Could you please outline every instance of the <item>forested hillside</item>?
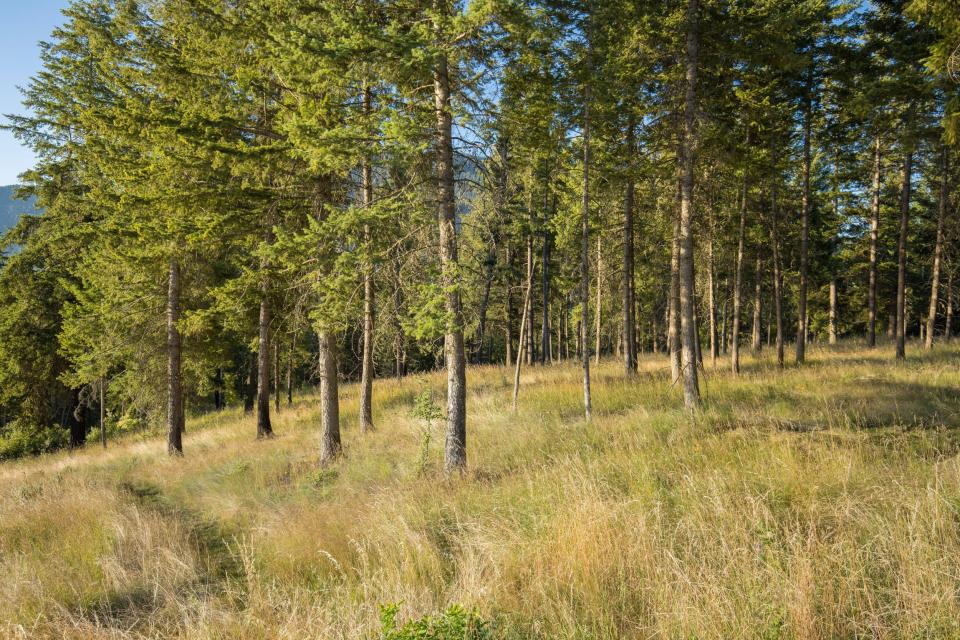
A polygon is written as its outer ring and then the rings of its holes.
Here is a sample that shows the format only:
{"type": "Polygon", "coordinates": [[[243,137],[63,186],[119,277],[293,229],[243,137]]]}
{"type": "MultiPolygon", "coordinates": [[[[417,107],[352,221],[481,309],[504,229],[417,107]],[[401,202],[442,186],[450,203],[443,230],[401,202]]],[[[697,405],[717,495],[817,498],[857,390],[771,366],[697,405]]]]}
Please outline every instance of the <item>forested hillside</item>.
{"type": "Polygon", "coordinates": [[[294,387],[320,385],[322,460],[327,465],[340,456],[340,422],[374,431],[372,379],[445,368],[446,471],[457,474],[468,466],[467,365],[491,363],[533,367],[574,359],[582,364],[584,420],[592,417],[591,366],[603,356],[620,358],[623,377],[635,376],[638,353],[669,351],[679,399],[694,414],[701,405],[703,365],[739,371],[743,351],[773,349],[780,364],[805,362],[807,344],[853,337],[907,359],[907,337],[917,336],[924,348],[952,335],[956,263],[957,9],[952,2],[887,0],[849,4],[830,0],[645,2],[274,0],[164,2],[74,0],[41,52],[43,65],[24,92],[27,115],[9,118],[7,126],[38,155],[37,166],[22,177],[45,216],[25,218],[5,241],[23,247],[0,271],[0,392],[4,457],[84,444],[98,423],[117,433],[166,423],[170,454],[186,453],[184,417],[239,404],[256,415],[256,438],[273,436],[272,414],[294,387]],[[338,382],[359,379],[362,399],[355,415],[340,415],[338,382]]]}
{"type": "Polygon", "coordinates": [[[0,230],[7,230],[13,228],[16,224],[21,216],[25,214],[32,214],[36,213],[33,199],[22,200],[15,197],[18,187],[14,185],[8,186],[0,186],[0,230]]]}

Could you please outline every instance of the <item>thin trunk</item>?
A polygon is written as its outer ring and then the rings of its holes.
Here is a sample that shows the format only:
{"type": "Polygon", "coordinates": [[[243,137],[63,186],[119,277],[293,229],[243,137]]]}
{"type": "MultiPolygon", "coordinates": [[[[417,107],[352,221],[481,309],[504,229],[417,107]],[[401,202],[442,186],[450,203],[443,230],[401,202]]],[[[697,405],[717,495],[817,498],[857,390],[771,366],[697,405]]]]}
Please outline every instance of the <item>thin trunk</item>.
{"type": "Polygon", "coordinates": [[[549,180],[545,183],[544,208],[544,219],[542,227],[541,270],[542,311],[541,322],[541,338],[540,359],[541,365],[545,365],[552,357],[549,305],[550,291],[550,255],[551,241],[549,227],[550,212],[548,208],[549,180]]]}
{"type": "MultiPolygon", "coordinates": [[[[748,185],[745,167],[742,184],[741,203],[739,215],[737,251],[735,265],[733,299],[733,309],[731,345],[731,368],[734,375],[738,375],[740,371],[739,352],[739,338],[741,319],[741,299],[746,220],[748,185]]],[[[746,141],[749,146],[749,134],[746,141]]]]}
{"type": "Polygon", "coordinates": [[[99,417],[100,437],[102,448],[107,449],[107,443],[105,427],[105,381],[102,376],[99,381],[99,417]]]}
{"type": "Polygon", "coordinates": [[[867,343],[869,347],[874,347],[876,343],[877,297],[877,266],[880,206],[881,172],[881,142],[878,135],[874,142],[873,181],[873,195],[871,211],[869,262],[868,311],[867,343]]]}
{"type": "Polygon", "coordinates": [[[950,342],[952,338],[953,301],[953,272],[949,270],[946,285],[947,292],[946,303],[946,313],[944,331],[944,339],[946,342],[950,342]]]}
{"type": "Polygon", "coordinates": [[[589,230],[590,208],[589,180],[590,162],[590,93],[588,87],[584,92],[583,153],[583,188],[581,230],[581,318],[579,330],[579,338],[582,362],[584,403],[585,419],[589,423],[592,417],[590,374],[590,354],[587,346],[588,334],[588,327],[587,323],[589,304],[589,230]]]}
{"type": "Polygon", "coordinates": [[[281,409],[281,397],[280,358],[279,340],[275,340],[274,352],[273,383],[274,407],[276,413],[279,413],[281,409]]]}
{"type": "Polygon", "coordinates": [[[268,295],[269,279],[264,277],[259,317],[259,335],[257,361],[257,439],[272,437],[273,433],[270,417],[270,382],[271,354],[269,330],[270,320],[270,305],[268,295]]]}
{"type": "Polygon", "coordinates": [[[513,255],[511,247],[508,242],[506,249],[506,259],[505,296],[506,300],[505,309],[505,366],[509,368],[511,366],[513,357],[512,344],[513,335],[512,334],[513,309],[512,298],[512,283],[510,277],[513,266],[513,255]]]}
{"type": "MultiPolygon", "coordinates": [[[[369,225],[364,224],[364,241],[367,251],[367,255],[362,265],[364,298],[363,303],[363,315],[362,354],[359,414],[360,432],[365,433],[375,430],[373,419],[372,401],[373,387],[373,378],[375,374],[373,358],[374,344],[375,302],[374,271],[370,245],[371,240],[369,225]]],[[[363,206],[369,210],[374,201],[374,186],[371,160],[365,157],[362,166],[362,185],[363,206]]],[[[363,109],[366,116],[370,114],[372,107],[372,91],[365,86],[363,96],[363,109]]]]}
{"type": "Polygon", "coordinates": [[[809,226],[811,203],[811,187],[810,183],[811,163],[811,134],[812,106],[809,96],[806,101],[804,112],[803,137],[803,162],[802,179],[803,183],[801,211],[800,270],[798,298],[798,324],[796,345],[796,363],[803,363],[805,359],[805,349],[807,337],[807,300],[808,278],[809,238],[809,226]]]}
{"type": "MultiPolygon", "coordinates": [[[[531,196],[529,206],[530,228],[527,236],[526,257],[526,284],[528,288],[532,286],[534,275],[533,257],[534,253],[534,243],[533,239],[534,225],[534,221],[532,201],[531,196]]],[[[528,329],[525,341],[521,340],[527,365],[531,366],[535,361],[533,332],[528,329]]],[[[532,299],[527,299],[527,302],[522,313],[529,318],[533,318],[533,303],[532,299]]]]}
{"type": "Polygon", "coordinates": [[[597,272],[595,320],[595,354],[594,352],[595,363],[598,364],[601,356],[601,325],[602,281],[601,283],[602,263],[601,239],[598,233],[597,242],[597,272]]]}
{"type": "Polygon", "coordinates": [[[671,265],[670,296],[668,305],[667,324],[667,346],[670,358],[672,383],[676,384],[680,380],[681,372],[679,305],[679,258],[680,252],[679,239],[679,216],[674,217],[671,265]]]}
{"type": "Polygon", "coordinates": [[[681,356],[683,380],[684,404],[688,410],[693,411],[700,406],[700,394],[695,349],[696,335],[694,317],[694,255],[693,222],[696,217],[694,207],[694,189],[695,149],[697,145],[696,120],[696,90],[699,46],[698,27],[699,0],[688,0],[687,21],[686,91],[684,109],[684,129],[681,150],[681,199],[679,233],[680,240],[679,273],[681,336],[681,356]]]}
{"type": "Polygon", "coordinates": [[[776,339],[775,343],[777,356],[777,364],[782,369],[784,365],[783,305],[783,277],[781,265],[778,223],[778,186],[776,175],[771,188],[771,225],[770,229],[773,269],[774,305],[776,339]]]}
{"type": "Polygon", "coordinates": [[[708,318],[709,344],[711,360],[711,366],[715,368],[719,349],[717,331],[716,315],[715,284],[715,276],[713,232],[713,226],[711,225],[708,239],[707,252],[708,262],[707,266],[708,308],[708,318]]]}
{"type": "Polygon", "coordinates": [[[940,282],[941,261],[943,242],[943,233],[948,195],[948,158],[946,146],[942,151],[941,172],[942,170],[936,236],[931,283],[931,295],[926,327],[925,346],[927,350],[932,347],[938,303],[938,297],[940,282]]]}
{"type": "Polygon", "coordinates": [[[337,343],[334,334],[326,329],[319,333],[319,361],[321,412],[321,447],[320,460],[322,465],[327,465],[339,457],[342,451],[339,422],[338,369],[337,343]]]}
{"type": "Polygon", "coordinates": [[[447,373],[447,421],[444,468],[447,473],[464,472],[467,463],[466,440],[466,367],[464,347],[463,320],[458,277],[459,266],[457,240],[450,84],[446,52],[437,56],[434,72],[434,90],[436,121],[436,159],[438,218],[440,237],[440,259],[442,284],[445,291],[445,307],[449,318],[445,338],[444,350],[447,373]]]}
{"type": "Polygon", "coordinates": [[[167,357],[168,391],[167,412],[168,454],[173,455],[183,455],[182,436],[184,421],[184,414],[181,375],[181,352],[182,348],[181,337],[178,325],[180,317],[180,265],[173,259],[169,264],[167,312],[167,357]]]}
{"type": "Polygon", "coordinates": [[[286,362],[286,387],[287,403],[290,407],[293,403],[293,393],[292,389],[293,375],[293,357],[295,346],[295,338],[291,338],[291,343],[286,362]]]}
{"type": "Polygon", "coordinates": [[[395,335],[394,344],[395,370],[395,377],[400,380],[405,374],[406,359],[405,348],[405,337],[401,320],[402,306],[402,289],[401,264],[399,252],[394,261],[394,279],[392,323],[395,335]]]}
{"type": "Polygon", "coordinates": [[[896,309],[897,324],[896,333],[896,359],[901,360],[905,359],[906,307],[905,289],[906,283],[906,246],[908,229],[911,192],[911,186],[913,151],[908,150],[903,163],[902,179],[900,225],[898,247],[898,275],[896,309]]]}
{"type": "MultiPolygon", "coordinates": [[[[624,345],[624,363],[626,376],[635,376],[637,369],[637,342],[635,312],[634,242],[634,211],[635,187],[633,177],[628,177],[626,185],[624,199],[624,216],[623,239],[624,246],[623,259],[623,323],[624,345]]],[[[628,123],[627,138],[627,152],[631,160],[633,156],[634,142],[633,120],[631,116],[628,123]]]]}
{"type": "Polygon", "coordinates": [[[755,277],[755,284],[753,310],[752,335],[752,349],[755,354],[759,354],[762,348],[761,324],[762,320],[762,259],[758,249],[758,253],[756,258],[755,277]]]}
{"type": "MultiPolygon", "coordinates": [[[[512,409],[515,414],[518,409],[518,399],[522,359],[518,358],[516,362],[512,400],[512,409]]],[[[525,312],[522,316],[520,330],[520,341],[522,342],[525,336],[529,322],[528,321],[528,313],[525,312]]],[[[524,310],[528,309],[527,303],[529,302],[532,288],[532,283],[528,283],[527,289],[525,293],[524,304],[524,310]]]]}
{"type": "Polygon", "coordinates": [[[838,335],[837,325],[838,321],[837,312],[837,284],[836,279],[832,279],[830,283],[829,299],[829,344],[834,345],[837,343],[838,335]]]}

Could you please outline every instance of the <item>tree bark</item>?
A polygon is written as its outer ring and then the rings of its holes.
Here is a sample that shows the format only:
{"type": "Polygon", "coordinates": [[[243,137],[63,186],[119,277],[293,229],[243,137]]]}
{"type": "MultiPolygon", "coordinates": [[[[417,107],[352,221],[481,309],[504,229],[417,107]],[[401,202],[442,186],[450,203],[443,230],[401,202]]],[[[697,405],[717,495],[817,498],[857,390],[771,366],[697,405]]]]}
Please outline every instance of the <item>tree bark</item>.
{"type": "MultiPolygon", "coordinates": [[[[634,181],[632,175],[627,180],[624,197],[623,256],[623,319],[624,349],[624,362],[625,372],[628,377],[635,376],[637,369],[637,344],[635,310],[634,244],[634,211],[635,189],[634,181]]],[[[628,121],[627,140],[628,160],[632,160],[634,147],[634,126],[632,117],[628,121]]]]}
{"type": "Polygon", "coordinates": [[[169,264],[168,277],[167,324],[167,357],[168,391],[167,412],[168,454],[173,455],[183,455],[182,436],[184,421],[184,413],[181,374],[181,356],[182,344],[178,325],[180,317],[180,267],[177,261],[171,260],[169,264]]]}
{"type": "Polygon", "coordinates": [[[697,144],[696,123],[696,91],[699,46],[698,27],[699,0],[688,0],[687,21],[686,90],[684,105],[684,129],[681,150],[681,199],[679,233],[680,243],[679,268],[681,339],[681,355],[684,401],[687,410],[696,410],[700,404],[700,395],[696,357],[696,337],[694,317],[694,257],[693,224],[695,217],[693,193],[694,189],[695,149],[697,144]]]}
{"type": "Polygon", "coordinates": [[[279,340],[275,339],[275,345],[273,351],[274,356],[273,369],[273,385],[274,407],[275,412],[279,414],[281,407],[281,388],[280,365],[280,347],[279,340]]]}
{"type": "Polygon", "coordinates": [[[906,248],[909,218],[913,153],[912,149],[907,151],[904,160],[902,174],[900,225],[898,247],[898,275],[896,309],[897,324],[896,331],[896,359],[901,360],[905,359],[905,344],[906,322],[905,312],[906,304],[905,294],[906,278],[906,248]]]}
{"type": "Polygon", "coordinates": [[[943,244],[944,226],[948,195],[948,153],[946,147],[942,150],[941,169],[942,173],[941,178],[936,238],[935,242],[931,282],[931,293],[926,328],[925,349],[932,349],[938,303],[938,298],[940,283],[941,261],[943,244]]]}
{"type": "Polygon", "coordinates": [[[337,342],[334,335],[329,330],[322,330],[319,334],[319,364],[321,407],[321,450],[320,459],[322,466],[331,463],[341,455],[342,451],[339,422],[338,369],[337,342]]]}
{"type": "Polygon", "coordinates": [[[667,313],[667,347],[669,352],[671,368],[671,379],[673,384],[677,384],[681,376],[681,369],[679,303],[680,288],[679,283],[679,260],[680,252],[679,215],[674,217],[671,265],[670,295],[667,313]]]}
{"type": "Polygon", "coordinates": [[[778,221],[778,187],[777,176],[774,176],[771,192],[771,226],[770,231],[772,254],[775,320],[777,364],[781,369],[784,365],[783,305],[783,278],[780,255],[778,221]]]}
{"type": "Polygon", "coordinates": [[[869,272],[868,295],[868,314],[867,343],[869,347],[874,347],[876,343],[877,297],[877,264],[880,209],[881,169],[881,142],[878,135],[874,142],[873,179],[873,192],[870,227],[869,272]]]}
{"type": "Polygon", "coordinates": [[[263,281],[259,317],[259,335],[257,361],[257,439],[272,437],[273,433],[270,417],[270,378],[271,352],[269,331],[270,319],[270,305],[268,297],[269,278],[265,277],[263,281]]]}
{"type": "Polygon", "coordinates": [[[811,162],[811,129],[812,109],[811,100],[808,96],[805,103],[803,130],[803,163],[802,178],[803,184],[801,210],[801,231],[799,289],[798,294],[798,323],[795,358],[797,363],[803,363],[805,359],[805,349],[807,337],[807,304],[809,241],[809,223],[811,203],[811,188],[810,184],[811,162]]]}
{"type": "Polygon", "coordinates": [[[713,223],[710,224],[710,233],[708,237],[707,253],[708,263],[707,262],[708,314],[709,345],[711,360],[711,367],[716,367],[719,348],[717,332],[716,313],[715,286],[714,241],[713,223]]]}
{"type": "MultiPolygon", "coordinates": [[[[739,339],[741,319],[741,305],[742,277],[744,254],[746,218],[748,186],[746,168],[744,168],[744,174],[742,184],[741,203],[739,215],[737,252],[735,265],[733,299],[733,308],[731,346],[731,369],[734,375],[738,375],[740,371],[739,350],[739,339]]],[[[746,141],[749,146],[749,134],[746,141]]]]}
{"type": "Polygon", "coordinates": [[[752,335],[752,349],[755,354],[760,354],[762,347],[762,337],[761,333],[762,313],[762,259],[758,249],[755,271],[755,282],[753,310],[752,335]]]}
{"type": "Polygon", "coordinates": [[[944,339],[946,342],[950,342],[952,338],[953,303],[953,275],[952,270],[948,270],[946,289],[947,296],[946,299],[946,310],[944,332],[944,339]]]}
{"type": "MultiPolygon", "coordinates": [[[[363,313],[362,356],[359,413],[360,433],[366,433],[374,430],[372,403],[373,387],[373,378],[375,374],[373,359],[375,310],[375,291],[373,273],[374,267],[371,255],[369,224],[364,224],[364,237],[367,253],[362,266],[363,272],[363,288],[364,292],[363,313]]],[[[362,168],[362,195],[364,208],[369,210],[373,206],[374,189],[372,168],[370,158],[364,157],[362,168]]],[[[372,91],[366,86],[363,93],[363,107],[364,115],[369,117],[372,109],[372,91]]]]}
{"type": "Polygon", "coordinates": [[[587,322],[589,306],[589,253],[590,181],[590,94],[588,86],[584,91],[583,152],[583,188],[581,230],[581,320],[579,324],[583,378],[583,387],[585,420],[589,423],[592,417],[590,374],[590,357],[588,345],[588,326],[587,322]]]}
{"type": "Polygon", "coordinates": [[[446,473],[464,472],[467,463],[466,440],[466,371],[458,257],[453,156],[452,119],[447,55],[441,52],[437,57],[434,73],[434,101],[436,120],[436,159],[438,216],[440,240],[440,261],[442,282],[445,292],[445,307],[448,317],[444,346],[445,362],[447,373],[447,422],[444,466],[446,473]]]}
{"type": "Polygon", "coordinates": [[[829,304],[829,344],[834,346],[837,342],[838,336],[837,324],[838,322],[837,311],[837,283],[835,278],[830,281],[829,304]]]}
{"type": "Polygon", "coordinates": [[[603,266],[602,263],[602,247],[600,235],[598,233],[597,242],[597,272],[596,295],[595,322],[595,345],[594,360],[595,364],[599,364],[601,353],[601,329],[602,283],[601,278],[603,266]]]}

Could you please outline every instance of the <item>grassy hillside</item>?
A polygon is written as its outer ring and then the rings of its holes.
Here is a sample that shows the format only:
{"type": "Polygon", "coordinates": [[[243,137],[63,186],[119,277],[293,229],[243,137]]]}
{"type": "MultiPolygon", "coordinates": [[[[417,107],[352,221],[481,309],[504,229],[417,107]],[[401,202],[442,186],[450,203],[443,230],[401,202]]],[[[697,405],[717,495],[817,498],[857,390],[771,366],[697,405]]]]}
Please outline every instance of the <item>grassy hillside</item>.
{"type": "Polygon", "coordinates": [[[442,427],[436,424],[429,444],[411,410],[416,394],[430,386],[441,399],[442,376],[376,382],[377,433],[361,438],[355,425],[356,388],[344,388],[345,461],[328,470],[317,469],[318,410],[314,398],[304,397],[277,417],[275,441],[255,442],[253,420],[234,410],[189,422],[184,460],[170,460],[158,436],[0,466],[0,636],[32,638],[377,638],[381,604],[398,603],[401,620],[440,612],[453,602],[479,611],[497,638],[916,638],[960,636],[960,417],[960,348],[942,347],[927,355],[911,347],[907,364],[895,365],[888,347],[872,352],[848,344],[833,351],[813,348],[808,366],[779,373],[769,362],[748,359],[741,379],[707,368],[705,411],[692,422],[681,410],[663,358],[646,357],[636,383],[623,380],[618,363],[602,363],[595,377],[595,423],[586,427],[580,420],[579,369],[571,365],[525,371],[519,415],[509,413],[511,371],[476,367],[469,372],[470,476],[448,482],[439,475],[442,427]]]}

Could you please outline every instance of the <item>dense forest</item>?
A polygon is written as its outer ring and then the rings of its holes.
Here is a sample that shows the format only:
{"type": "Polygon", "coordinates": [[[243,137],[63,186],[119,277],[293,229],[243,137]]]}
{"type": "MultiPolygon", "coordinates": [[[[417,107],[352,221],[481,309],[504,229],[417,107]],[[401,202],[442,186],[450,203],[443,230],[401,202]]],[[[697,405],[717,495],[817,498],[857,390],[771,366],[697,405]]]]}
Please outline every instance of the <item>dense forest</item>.
{"type": "Polygon", "coordinates": [[[322,460],[329,463],[341,453],[340,427],[376,430],[372,379],[442,368],[447,372],[445,467],[453,473],[467,466],[469,367],[500,363],[519,370],[573,359],[582,365],[584,420],[591,420],[591,366],[602,358],[619,358],[625,378],[636,375],[638,353],[668,353],[679,404],[698,412],[703,377],[720,366],[738,372],[743,351],[773,350],[781,367],[803,364],[808,343],[854,338],[902,357],[953,335],[960,260],[956,198],[960,9],[953,0],[795,0],[592,0],[72,0],[63,23],[42,46],[43,68],[23,90],[28,116],[9,116],[6,126],[39,157],[20,188],[44,213],[25,216],[3,238],[7,248],[0,276],[0,457],[18,457],[166,424],[170,454],[184,454],[184,417],[242,403],[256,418],[249,437],[271,438],[272,418],[302,387],[320,384],[322,460]],[[338,382],[360,381],[358,415],[340,415],[338,382]]]}

